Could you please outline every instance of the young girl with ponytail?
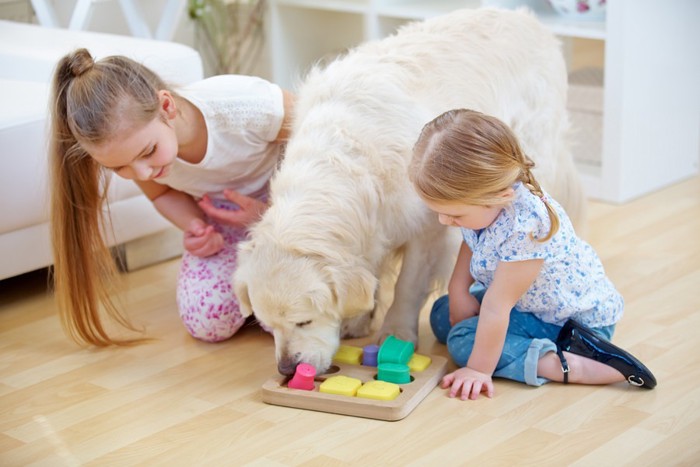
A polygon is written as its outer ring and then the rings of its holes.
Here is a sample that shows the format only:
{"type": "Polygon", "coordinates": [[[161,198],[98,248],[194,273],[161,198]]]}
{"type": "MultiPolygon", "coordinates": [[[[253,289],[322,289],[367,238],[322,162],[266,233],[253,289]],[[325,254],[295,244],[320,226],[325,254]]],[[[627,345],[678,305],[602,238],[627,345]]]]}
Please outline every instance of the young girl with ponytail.
{"type": "Polygon", "coordinates": [[[175,91],[150,69],[124,56],[111,56],[95,61],[87,49],[77,49],[60,60],[54,73],[50,159],[52,178],[52,226],[55,292],[62,321],[69,335],[77,342],[100,346],[129,343],[143,339],[143,334],[119,339],[106,330],[103,313],[127,329],[136,330],[111,298],[117,270],[103,239],[108,181],[111,173],[135,181],[159,212],[184,232],[184,253],[177,286],[179,314],[187,331],[197,339],[214,342],[230,338],[244,323],[230,281],[236,266],[236,245],[247,236],[247,228],[266,208],[268,181],[279,163],[290,124],[292,96],[278,86],[253,76],[223,75],[202,80],[175,91]]]}
{"type": "Polygon", "coordinates": [[[577,236],[567,215],[560,205],[545,192],[532,173],[534,164],[522,151],[514,133],[501,120],[470,110],[458,109],[443,113],[425,126],[417,142],[409,171],[416,191],[444,225],[460,227],[463,239],[446,295],[436,301],[431,312],[431,326],[438,340],[446,344],[453,359],[460,368],[442,378],[442,388],[449,388],[450,397],[476,399],[483,391],[489,398],[494,395],[493,375],[536,386],[552,381],[586,384],[605,384],[626,381],[635,386],[654,388],[656,380],[649,370],[632,355],[609,342],[623,311],[623,299],[605,274],[601,261],[590,245],[577,236]]]}

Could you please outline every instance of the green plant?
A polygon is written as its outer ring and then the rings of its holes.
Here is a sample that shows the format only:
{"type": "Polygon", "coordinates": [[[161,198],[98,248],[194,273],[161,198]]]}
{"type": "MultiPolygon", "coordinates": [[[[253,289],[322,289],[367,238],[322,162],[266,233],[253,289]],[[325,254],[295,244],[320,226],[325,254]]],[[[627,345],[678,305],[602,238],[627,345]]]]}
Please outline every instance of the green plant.
{"type": "Polygon", "coordinates": [[[213,58],[216,74],[230,73],[237,74],[251,74],[263,49],[264,43],[264,16],[266,5],[266,0],[189,0],[189,15],[197,24],[198,33],[203,37],[206,48],[205,53],[213,58]]]}

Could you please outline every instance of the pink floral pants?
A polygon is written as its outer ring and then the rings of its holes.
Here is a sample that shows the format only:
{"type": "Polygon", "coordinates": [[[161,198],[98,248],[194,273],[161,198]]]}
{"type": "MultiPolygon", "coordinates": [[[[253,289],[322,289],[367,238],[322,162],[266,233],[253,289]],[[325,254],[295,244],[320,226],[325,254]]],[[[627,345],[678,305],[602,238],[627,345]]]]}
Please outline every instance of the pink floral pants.
{"type": "MultiPolygon", "coordinates": [[[[245,322],[245,318],[241,315],[238,301],[233,291],[232,278],[237,265],[237,244],[246,238],[247,230],[220,224],[208,220],[224,237],[225,247],[215,255],[203,258],[185,252],[182,258],[177,287],[177,300],[180,316],[188,332],[195,338],[209,342],[217,342],[228,339],[236,333],[245,322]]],[[[215,205],[229,209],[235,209],[235,204],[218,201],[215,205]]]]}

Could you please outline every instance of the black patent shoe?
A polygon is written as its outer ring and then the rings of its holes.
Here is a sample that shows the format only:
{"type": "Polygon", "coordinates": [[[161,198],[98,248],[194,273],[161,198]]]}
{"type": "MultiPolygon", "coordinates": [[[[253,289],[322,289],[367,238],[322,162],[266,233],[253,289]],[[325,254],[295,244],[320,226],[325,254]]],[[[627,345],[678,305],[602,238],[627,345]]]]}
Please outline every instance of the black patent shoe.
{"type": "Polygon", "coordinates": [[[562,369],[564,373],[564,382],[568,382],[568,365],[562,353],[564,351],[591,359],[612,367],[624,375],[630,385],[651,389],[657,385],[655,378],[649,369],[631,354],[599,336],[590,328],[573,320],[569,319],[561,329],[556,342],[558,355],[562,363],[562,369]]]}

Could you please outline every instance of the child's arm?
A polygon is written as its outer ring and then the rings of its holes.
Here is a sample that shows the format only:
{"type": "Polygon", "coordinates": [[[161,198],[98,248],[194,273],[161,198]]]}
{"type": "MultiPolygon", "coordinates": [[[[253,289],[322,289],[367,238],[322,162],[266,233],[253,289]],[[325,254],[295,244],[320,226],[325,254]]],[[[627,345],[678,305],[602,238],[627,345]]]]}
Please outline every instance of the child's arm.
{"type": "Polygon", "coordinates": [[[283,99],[284,115],[280,130],[274,142],[283,142],[288,140],[290,135],[291,130],[293,110],[294,110],[295,96],[288,91],[282,89],[283,95],[283,99]]]}
{"type": "Polygon", "coordinates": [[[478,301],[469,291],[470,286],[473,284],[474,280],[470,272],[470,266],[472,255],[472,251],[466,243],[462,242],[450,281],[448,285],[450,323],[453,326],[459,322],[479,314],[480,305],[478,301]]]}
{"type": "Polygon", "coordinates": [[[451,398],[461,393],[461,399],[476,399],[481,392],[486,392],[488,397],[492,397],[494,390],[492,376],[502,352],[509,321],[510,312],[519,299],[528,289],[537,277],[543,265],[543,259],[514,262],[501,262],[497,267],[493,281],[487,291],[481,304],[479,322],[477,328],[474,346],[466,367],[449,374],[443,378],[442,387],[451,387],[450,392],[451,398]]]}
{"type": "Polygon", "coordinates": [[[195,201],[190,195],[152,181],[137,181],[138,185],[155,206],[159,213],[176,226],[185,232],[184,246],[186,250],[197,256],[206,257],[217,253],[223,246],[223,238],[212,226],[207,224],[204,214],[195,201]]]}
{"type": "MultiPolygon", "coordinates": [[[[230,210],[217,208],[205,194],[198,203],[199,207],[211,218],[218,222],[236,227],[244,228],[259,220],[261,216],[267,208],[267,204],[257,199],[246,196],[234,190],[224,190],[224,196],[230,201],[238,205],[239,210],[230,210]]],[[[292,93],[282,89],[283,97],[284,114],[280,129],[274,141],[276,143],[286,142],[290,136],[295,97],[292,93]]]]}
{"type": "Polygon", "coordinates": [[[238,209],[233,210],[218,208],[214,205],[209,197],[205,194],[197,204],[210,218],[220,223],[229,225],[240,228],[245,228],[258,221],[262,215],[268,208],[267,204],[257,199],[243,195],[236,191],[228,189],[224,191],[224,196],[230,201],[238,206],[238,209]]]}

